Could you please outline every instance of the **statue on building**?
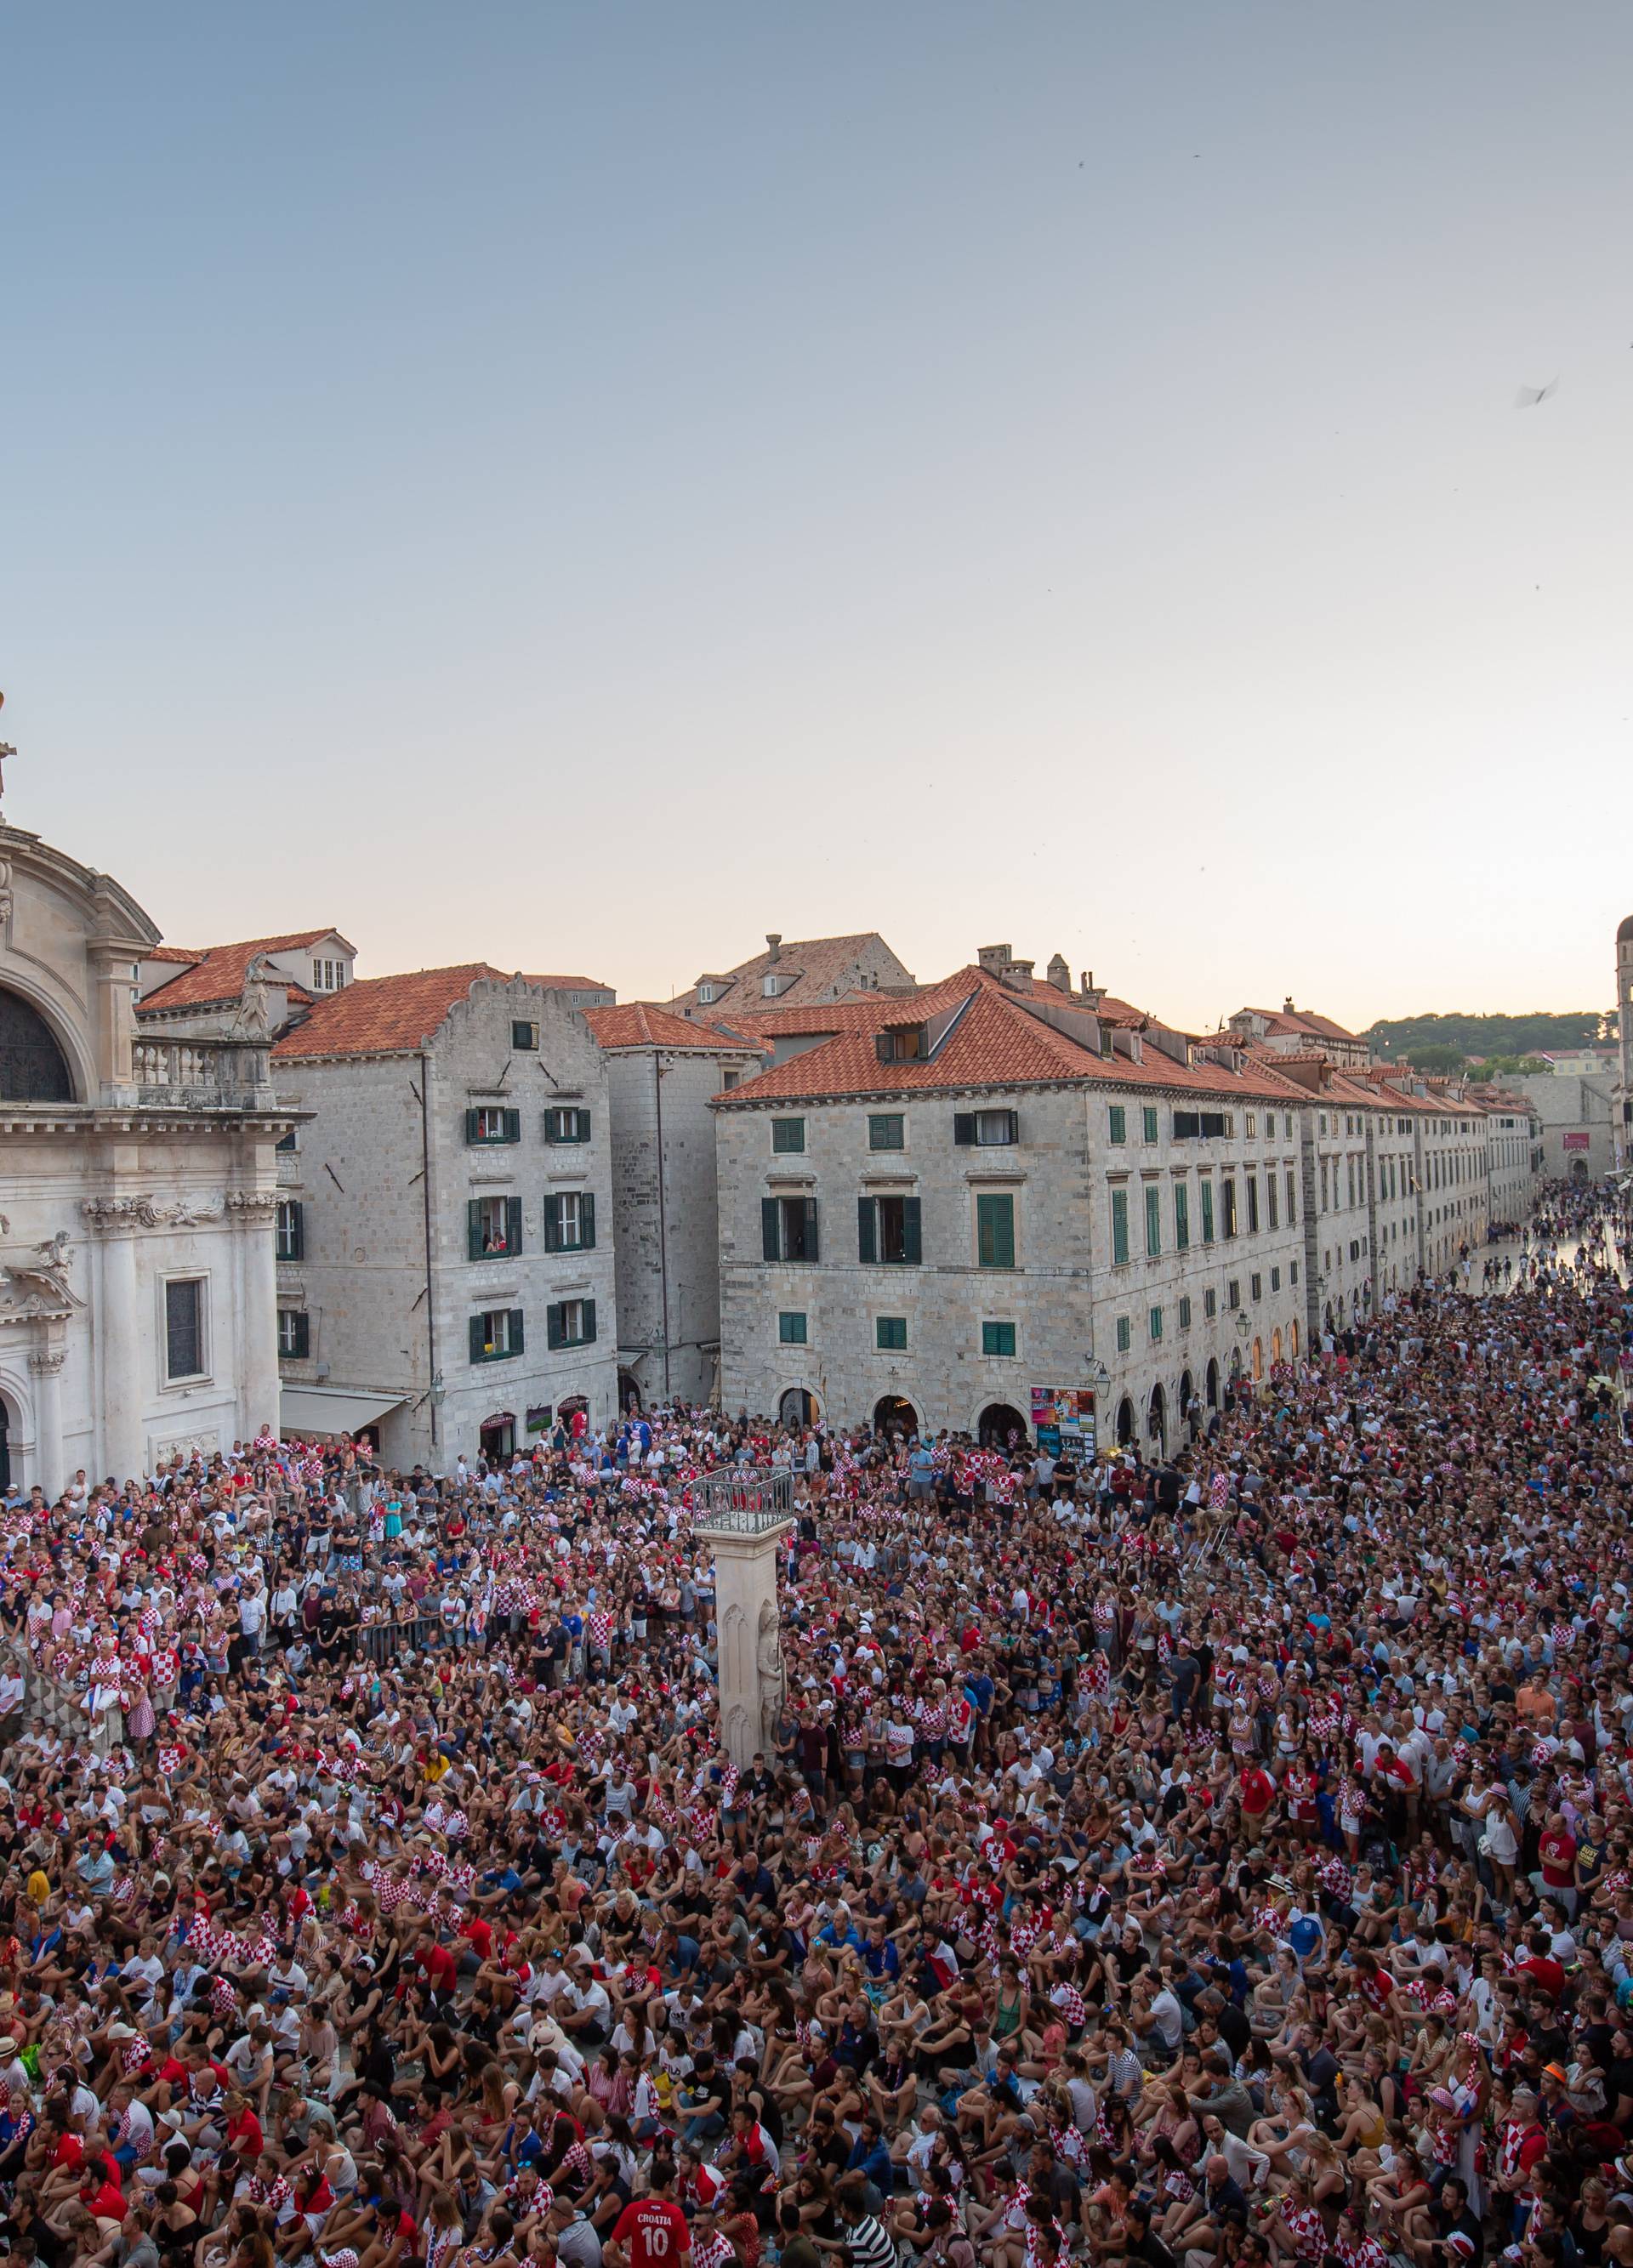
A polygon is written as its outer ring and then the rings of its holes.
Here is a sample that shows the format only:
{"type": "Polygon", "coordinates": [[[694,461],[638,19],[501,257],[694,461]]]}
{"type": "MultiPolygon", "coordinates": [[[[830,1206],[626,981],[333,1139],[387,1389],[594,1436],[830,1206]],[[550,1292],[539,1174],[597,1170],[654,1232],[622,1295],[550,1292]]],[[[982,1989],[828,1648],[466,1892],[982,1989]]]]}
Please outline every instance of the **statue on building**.
{"type": "Polygon", "coordinates": [[[270,1027],[268,986],[268,957],[262,953],[256,953],[248,964],[240,1003],[232,1020],[232,1035],[262,1041],[270,1036],[270,1027]]]}
{"type": "Polygon", "coordinates": [[[765,1601],[761,1605],[757,1638],[756,1664],[758,1685],[760,1719],[759,1748],[769,1761],[777,1752],[778,1726],[786,1697],[786,1672],[780,1643],[779,1611],[774,1601],[765,1601]]]}
{"type": "Polygon", "coordinates": [[[4,1273],[9,1288],[6,1304],[32,1309],[82,1307],[85,1303],[69,1281],[70,1254],[68,1231],[61,1230],[35,1247],[33,1259],[4,1266],[4,1273]]]}

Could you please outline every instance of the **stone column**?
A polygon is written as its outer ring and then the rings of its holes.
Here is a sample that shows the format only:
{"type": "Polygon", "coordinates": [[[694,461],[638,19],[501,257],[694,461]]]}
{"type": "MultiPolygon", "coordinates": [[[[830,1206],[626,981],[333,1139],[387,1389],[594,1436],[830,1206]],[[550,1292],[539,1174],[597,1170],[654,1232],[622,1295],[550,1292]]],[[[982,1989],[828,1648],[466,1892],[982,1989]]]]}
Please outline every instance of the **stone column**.
{"type": "Polygon", "coordinates": [[[701,1523],[697,1533],[714,1549],[716,1585],[715,1618],[719,1633],[719,1693],[722,1742],[734,1764],[746,1770],[757,1751],[772,1756],[773,1728],[783,1701],[784,1681],[777,1598],[777,1572],[780,1548],[791,1524],[785,1519],[748,1531],[701,1523]]]}
{"type": "Polygon", "coordinates": [[[280,1385],[277,1356],[277,1285],[275,1234],[277,1193],[274,1190],[236,1193],[229,1201],[230,1211],[236,1219],[240,1246],[242,1298],[237,1326],[240,1336],[238,1373],[240,1401],[236,1429],[242,1440],[252,1440],[264,1423],[278,1431],[280,1385]]]}
{"type": "Polygon", "coordinates": [[[138,1328],[135,1235],[132,1225],[103,1226],[101,1235],[101,1298],[93,1322],[100,1344],[101,1398],[100,1457],[102,1476],[111,1475],[120,1482],[144,1475],[146,1462],[141,1420],[144,1347],[138,1328]]]}
{"type": "Polygon", "coordinates": [[[36,1436],[40,1482],[48,1502],[55,1502],[64,1483],[61,1397],[61,1373],[65,1358],[63,1348],[47,1344],[28,1356],[28,1367],[35,1381],[36,1436]]]}

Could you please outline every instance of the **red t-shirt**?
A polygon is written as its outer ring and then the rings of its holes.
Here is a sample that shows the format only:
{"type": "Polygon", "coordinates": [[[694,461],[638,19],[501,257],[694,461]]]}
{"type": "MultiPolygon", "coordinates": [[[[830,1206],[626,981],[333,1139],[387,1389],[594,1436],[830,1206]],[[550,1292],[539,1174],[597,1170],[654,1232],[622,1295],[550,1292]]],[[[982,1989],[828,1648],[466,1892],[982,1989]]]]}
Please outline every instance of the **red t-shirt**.
{"type": "Polygon", "coordinates": [[[612,2238],[628,2251],[632,2268],[676,2268],[676,2264],[691,2255],[691,2243],[689,2224],[681,2207],[671,2201],[648,2197],[626,2205],[613,2228],[612,2238]]]}
{"type": "Polygon", "coordinates": [[[123,2221],[127,2210],[126,2199],[116,2183],[104,2182],[92,2195],[81,2191],[82,2200],[96,2218],[123,2221]]]}
{"type": "Polygon", "coordinates": [[[1567,1831],[1545,1833],[1540,1839],[1538,1848],[1544,1883],[1554,1889],[1571,1886],[1578,1846],[1574,1839],[1567,1831]]]}
{"type": "Polygon", "coordinates": [[[1241,1774],[1242,1809],[1250,1815],[1260,1816],[1267,1811],[1275,1797],[1275,1785],[1268,1774],[1258,1768],[1251,1768],[1241,1774]]]}

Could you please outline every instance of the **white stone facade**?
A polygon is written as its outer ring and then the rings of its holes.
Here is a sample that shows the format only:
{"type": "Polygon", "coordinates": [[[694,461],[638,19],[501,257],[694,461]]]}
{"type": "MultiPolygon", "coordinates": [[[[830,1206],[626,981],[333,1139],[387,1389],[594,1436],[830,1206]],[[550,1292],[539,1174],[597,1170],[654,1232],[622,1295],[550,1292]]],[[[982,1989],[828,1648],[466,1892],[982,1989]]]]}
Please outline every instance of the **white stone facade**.
{"type": "Polygon", "coordinates": [[[277,1418],[277,1374],[273,1318],[275,1145],[289,1124],[269,1083],[266,1035],[203,1045],[147,1043],[135,1029],[137,969],[158,940],[156,927],[120,887],[18,829],[0,826],[0,1458],[11,1482],[54,1495],[77,1469],[123,1480],[153,1472],[174,1454],[226,1448],[277,1418]]]}
{"type": "MultiPolygon", "coordinates": [[[[617,1345],[610,1108],[603,1059],[583,1020],[527,979],[476,978],[418,1047],[323,1056],[321,1016],[281,1042],[276,1060],[280,1088],[308,1115],[293,1154],[279,1158],[281,1194],[299,1213],[285,1217],[277,1294],[280,1311],[307,1321],[282,1368],[286,1384],[388,1399],[379,1437],[388,1464],[446,1469],[456,1455],[488,1447],[526,1447],[564,1405],[581,1399],[591,1425],[605,1424],[617,1410],[617,1345]],[[477,1352],[481,1318],[519,1318],[521,1350],[506,1351],[513,1323],[495,1325],[493,1352],[477,1352]],[[594,1338],[553,1345],[563,1311],[594,1338]],[[573,1246],[549,1249],[570,1214],[573,1246]],[[536,1035],[536,1046],[514,1047],[517,1025],[536,1035]]],[[[344,1007],[361,1009],[371,986],[358,983],[344,1007]]],[[[415,980],[376,980],[381,989],[415,980]]]]}
{"type": "Polygon", "coordinates": [[[1514,1075],[1506,1082],[1526,1098],[1541,1120],[1543,1172],[1548,1178],[1598,1178],[1611,1171],[1615,1163],[1618,1101],[1615,1076],[1607,1073],[1591,1077],[1554,1073],[1514,1075]]]}

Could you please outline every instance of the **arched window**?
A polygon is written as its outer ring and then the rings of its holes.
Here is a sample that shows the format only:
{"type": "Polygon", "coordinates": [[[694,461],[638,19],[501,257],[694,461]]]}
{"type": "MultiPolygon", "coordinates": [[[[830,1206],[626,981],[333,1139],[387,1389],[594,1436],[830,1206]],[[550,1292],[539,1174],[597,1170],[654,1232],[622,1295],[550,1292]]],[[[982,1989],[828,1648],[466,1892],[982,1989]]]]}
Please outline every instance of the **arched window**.
{"type": "Polygon", "coordinates": [[[72,1102],[76,1097],[66,1058],[46,1021],[30,1004],[14,993],[0,990],[0,1101],[72,1102]]]}

